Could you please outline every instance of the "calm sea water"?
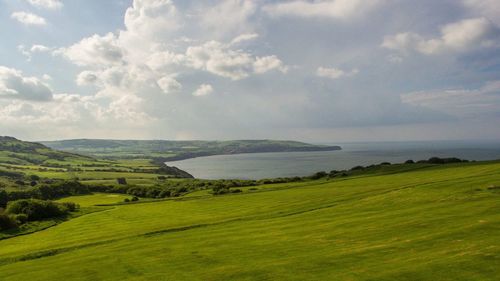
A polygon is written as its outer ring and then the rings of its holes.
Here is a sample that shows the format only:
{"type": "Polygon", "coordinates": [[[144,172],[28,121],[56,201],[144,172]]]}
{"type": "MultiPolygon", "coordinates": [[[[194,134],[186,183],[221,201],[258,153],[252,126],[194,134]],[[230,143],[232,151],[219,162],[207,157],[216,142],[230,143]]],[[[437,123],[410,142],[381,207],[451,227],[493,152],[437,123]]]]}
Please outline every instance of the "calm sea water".
{"type": "Polygon", "coordinates": [[[377,164],[383,162],[400,163],[409,159],[418,160],[427,159],[434,156],[441,157],[457,157],[470,160],[493,160],[500,159],[500,141],[496,142],[440,141],[432,142],[383,142],[361,143],[334,143],[342,146],[342,151],[316,152],[299,152],[263,153],[210,156],[171,162],[166,163],[171,166],[175,166],[192,174],[197,178],[210,179],[255,179],[279,177],[302,176],[309,175],[318,171],[324,171],[348,169],[358,165],[364,165],[377,164]]]}

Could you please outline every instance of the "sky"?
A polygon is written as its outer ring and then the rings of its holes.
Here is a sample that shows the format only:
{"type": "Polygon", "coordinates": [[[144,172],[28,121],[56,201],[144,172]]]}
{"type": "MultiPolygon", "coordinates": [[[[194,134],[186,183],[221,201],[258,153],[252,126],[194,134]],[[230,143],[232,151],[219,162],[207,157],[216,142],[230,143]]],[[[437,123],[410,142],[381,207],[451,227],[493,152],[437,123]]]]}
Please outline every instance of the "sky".
{"type": "Polygon", "coordinates": [[[109,0],[0,0],[0,135],[9,135],[28,140],[46,140],[80,138],[147,139],[289,139],[317,142],[432,140],[500,140],[500,0],[296,0],[286,1],[264,0],[109,0]]]}

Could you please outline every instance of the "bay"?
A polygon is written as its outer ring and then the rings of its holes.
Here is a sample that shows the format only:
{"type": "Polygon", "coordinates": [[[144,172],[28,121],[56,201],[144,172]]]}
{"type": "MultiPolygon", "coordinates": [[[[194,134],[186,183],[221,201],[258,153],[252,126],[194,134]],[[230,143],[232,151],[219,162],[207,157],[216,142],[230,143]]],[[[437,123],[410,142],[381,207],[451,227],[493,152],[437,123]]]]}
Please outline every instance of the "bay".
{"type": "Polygon", "coordinates": [[[417,142],[384,142],[354,143],[322,143],[332,145],[340,145],[343,149],[339,151],[261,153],[222,155],[195,158],[180,161],[168,162],[167,165],[177,167],[188,172],[197,178],[208,179],[256,179],[282,177],[303,176],[309,175],[318,171],[324,171],[348,169],[358,165],[364,166],[384,162],[401,163],[409,159],[416,160],[427,159],[431,157],[456,157],[471,160],[493,160],[500,159],[500,141],[421,141],[417,142]]]}

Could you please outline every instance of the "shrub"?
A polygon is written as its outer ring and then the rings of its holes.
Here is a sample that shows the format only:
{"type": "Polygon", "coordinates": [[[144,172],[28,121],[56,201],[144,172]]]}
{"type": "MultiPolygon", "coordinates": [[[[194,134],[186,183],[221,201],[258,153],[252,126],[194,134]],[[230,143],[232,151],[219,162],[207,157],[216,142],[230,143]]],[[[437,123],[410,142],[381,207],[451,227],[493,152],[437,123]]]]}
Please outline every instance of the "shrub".
{"type": "Polygon", "coordinates": [[[380,163],[380,165],[391,165],[391,163],[389,162],[384,162],[380,163]]]}
{"type": "Polygon", "coordinates": [[[415,163],[414,160],[410,160],[412,159],[405,161],[405,164],[414,164],[415,163]]]}
{"type": "Polygon", "coordinates": [[[139,198],[135,196],[130,200],[133,201],[138,201],[139,199],[139,198]]]}
{"type": "Polygon", "coordinates": [[[61,203],[63,207],[65,207],[69,212],[73,212],[79,209],[80,207],[79,205],[73,202],[65,202],[61,203]]]}
{"type": "Polygon", "coordinates": [[[14,217],[18,224],[23,224],[27,222],[28,220],[28,216],[25,214],[16,214],[18,215],[14,215],[16,216],[14,217]]]}
{"type": "Polygon", "coordinates": [[[325,171],[322,171],[318,172],[314,174],[311,177],[310,175],[310,179],[317,180],[315,179],[320,179],[326,177],[328,175],[325,171]]]}
{"type": "Polygon", "coordinates": [[[121,178],[117,178],[117,183],[121,185],[126,185],[127,183],[126,178],[122,177],[121,178]]]}
{"type": "Polygon", "coordinates": [[[362,166],[356,166],[350,169],[352,171],[358,170],[362,170],[365,168],[362,166]]]}
{"type": "Polygon", "coordinates": [[[125,198],[124,201],[125,202],[127,203],[131,201],[130,200],[129,198],[125,198]]]}
{"type": "Polygon", "coordinates": [[[0,208],[5,208],[7,204],[8,200],[8,193],[4,190],[0,190],[0,208]]]}
{"type": "Polygon", "coordinates": [[[66,214],[70,211],[70,207],[76,209],[76,204],[61,204],[50,201],[46,201],[35,199],[24,199],[20,200],[14,201],[9,202],[5,213],[15,215],[23,214],[27,216],[27,221],[32,221],[44,219],[49,218],[58,217],[66,214]]]}
{"type": "Polygon", "coordinates": [[[0,214],[0,230],[5,230],[16,227],[17,225],[16,221],[10,216],[6,214],[0,214]]]}

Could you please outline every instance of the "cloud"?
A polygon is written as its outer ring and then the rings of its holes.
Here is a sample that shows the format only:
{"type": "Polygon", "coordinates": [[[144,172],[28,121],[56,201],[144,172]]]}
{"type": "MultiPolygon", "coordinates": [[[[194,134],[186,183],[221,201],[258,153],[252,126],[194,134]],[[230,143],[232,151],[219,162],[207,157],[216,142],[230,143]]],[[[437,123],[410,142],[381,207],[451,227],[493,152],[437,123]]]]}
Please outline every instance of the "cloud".
{"type": "Polygon", "coordinates": [[[186,54],[187,65],[193,68],[207,71],[214,74],[234,80],[239,80],[247,77],[253,73],[261,74],[276,69],[286,73],[286,68],[281,61],[276,56],[256,57],[252,56],[251,54],[241,50],[235,50],[230,48],[231,45],[226,44],[216,41],[210,41],[198,46],[192,46],[187,49],[186,54]]]}
{"type": "Polygon", "coordinates": [[[119,45],[116,37],[113,33],[109,33],[104,36],[95,35],[83,39],[79,42],[67,48],[63,48],[56,51],[57,54],[61,54],[76,64],[82,66],[108,66],[120,64],[122,63],[123,51],[119,45]]]}
{"type": "Polygon", "coordinates": [[[468,8],[487,18],[493,22],[498,26],[500,26],[500,6],[498,0],[463,0],[463,4],[468,8]]]}
{"type": "Polygon", "coordinates": [[[23,76],[22,72],[15,69],[0,66],[0,98],[7,99],[19,99],[39,101],[47,101],[52,99],[52,90],[41,80],[35,77],[27,77],[23,76]]]}
{"type": "Polygon", "coordinates": [[[182,26],[182,19],[175,6],[171,0],[134,0],[131,7],[126,10],[124,21],[127,33],[123,35],[130,37],[130,39],[136,38],[153,39],[168,38],[172,31],[176,30],[182,26]]]}
{"type": "Polygon", "coordinates": [[[270,4],[263,7],[263,10],[273,17],[280,17],[285,16],[310,18],[321,17],[338,19],[343,20],[348,20],[359,16],[377,7],[387,1],[377,0],[366,1],[362,0],[331,0],[309,1],[299,0],[301,1],[293,1],[275,4],[270,4]]]}
{"type": "Polygon", "coordinates": [[[83,86],[86,85],[91,85],[97,82],[98,78],[96,73],[92,71],[84,71],[80,73],[79,73],[76,80],[77,85],[83,86]]]}
{"type": "Polygon", "coordinates": [[[236,45],[244,42],[251,41],[257,39],[259,35],[256,33],[244,33],[246,34],[242,34],[236,37],[231,41],[230,45],[236,45]]]}
{"type": "Polygon", "coordinates": [[[213,93],[214,89],[213,88],[210,84],[202,84],[193,92],[193,96],[205,96],[213,93]]]}
{"type": "Polygon", "coordinates": [[[38,52],[42,53],[44,52],[48,52],[52,49],[48,47],[43,45],[37,44],[34,45],[33,44],[31,48],[30,49],[30,51],[33,53],[38,52]]]}
{"type": "Polygon", "coordinates": [[[252,25],[248,20],[257,12],[257,1],[247,0],[225,0],[213,6],[207,7],[203,7],[200,14],[201,18],[201,28],[210,31],[210,33],[220,38],[225,38],[232,35],[244,32],[248,32],[252,30],[252,25]]]}
{"type": "Polygon", "coordinates": [[[416,106],[420,106],[443,112],[447,114],[459,117],[474,117],[488,115],[498,115],[500,112],[500,80],[496,80],[487,83],[481,87],[476,89],[454,89],[427,91],[423,91],[407,93],[401,95],[401,99],[403,103],[416,106]]]}
{"type": "Polygon", "coordinates": [[[43,8],[52,10],[56,10],[60,9],[64,6],[62,2],[59,0],[27,0],[30,4],[34,6],[39,8],[43,8]]]}
{"type": "Polygon", "coordinates": [[[21,44],[17,46],[18,51],[27,58],[28,62],[29,60],[30,62],[34,53],[47,53],[53,50],[53,48],[50,48],[46,46],[38,44],[32,45],[32,47],[28,49],[26,46],[21,44]]]}
{"type": "Polygon", "coordinates": [[[163,92],[168,94],[171,93],[180,91],[182,89],[182,85],[176,80],[172,77],[166,76],[161,78],[157,81],[157,82],[159,86],[163,91],[163,92]]]}
{"type": "Polygon", "coordinates": [[[430,39],[426,39],[422,36],[418,34],[410,32],[401,33],[391,36],[386,36],[381,46],[385,48],[396,50],[404,53],[411,51],[419,52],[423,54],[430,55],[443,53],[449,51],[462,52],[477,48],[488,47],[498,47],[500,43],[498,39],[499,32],[491,23],[490,21],[484,18],[475,18],[471,19],[467,19],[446,25],[441,28],[441,37],[430,39]]]}
{"type": "Polygon", "coordinates": [[[345,71],[341,69],[335,68],[331,68],[319,67],[316,72],[316,76],[323,77],[331,79],[338,79],[344,77],[350,77],[354,76],[359,73],[359,69],[354,69],[350,71],[345,71]]]}
{"type": "Polygon", "coordinates": [[[39,16],[32,13],[30,13],[21,11],[19,12],[15,12],[11,14],[11,18],[16,20],[21,23],[27,25],[33,25],[42,26],[47,24],[45,18],[39,16]]]}

